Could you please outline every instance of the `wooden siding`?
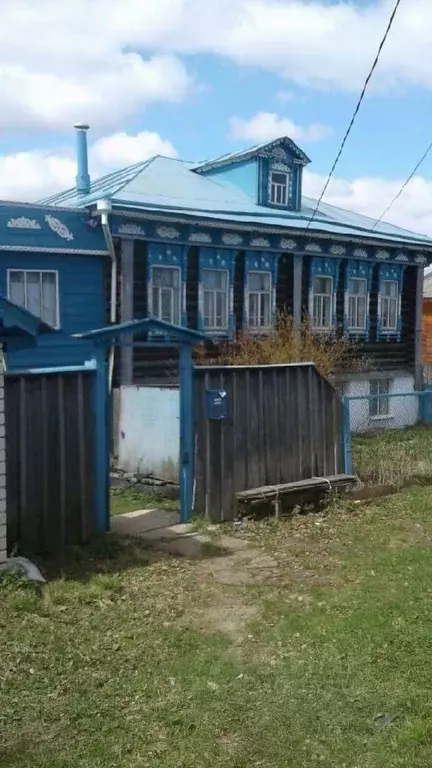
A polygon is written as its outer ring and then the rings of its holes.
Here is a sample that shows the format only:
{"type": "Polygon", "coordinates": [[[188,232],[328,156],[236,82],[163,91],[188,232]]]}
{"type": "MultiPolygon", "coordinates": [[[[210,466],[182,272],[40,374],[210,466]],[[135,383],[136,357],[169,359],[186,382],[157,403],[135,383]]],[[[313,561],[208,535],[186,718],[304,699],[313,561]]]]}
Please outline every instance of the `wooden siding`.
{"type": "Polygon", "coordinates": [[[235,513],[235,493],[264,485],[282,483],[336,474],[343,472],[342,439],[342,405],[339,395],[312,365],[288,365],[284,366],[249,366],[198,368],[194,369],[195,479],[195,512],[217,521],[232,519],[235,513]],[[219,421],[209,420],[206,411],[206,390],[223,389],[227,394],[228,419],[219,421]]]}
{"type": "Polygon", "coordinates": [[[423,341],[422,349],[423,355],[423,363],[432,363],[432,298],[427,297],[423,299],[423,333],[422,337],[423,341]]]}

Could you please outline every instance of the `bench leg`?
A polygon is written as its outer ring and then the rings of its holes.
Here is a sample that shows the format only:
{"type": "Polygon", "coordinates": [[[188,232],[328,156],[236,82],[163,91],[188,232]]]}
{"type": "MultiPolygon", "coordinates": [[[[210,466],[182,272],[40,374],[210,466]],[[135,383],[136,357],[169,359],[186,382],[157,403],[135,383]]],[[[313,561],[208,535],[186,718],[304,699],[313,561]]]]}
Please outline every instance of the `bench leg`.
{"type": "Polygon", "coordinates": [[[274,507],[276,520],[277,519],[279,519],[281,515],[282,510],[281,507],[281,500],[279,499],[277,499],[271,502],[274,507]]]}

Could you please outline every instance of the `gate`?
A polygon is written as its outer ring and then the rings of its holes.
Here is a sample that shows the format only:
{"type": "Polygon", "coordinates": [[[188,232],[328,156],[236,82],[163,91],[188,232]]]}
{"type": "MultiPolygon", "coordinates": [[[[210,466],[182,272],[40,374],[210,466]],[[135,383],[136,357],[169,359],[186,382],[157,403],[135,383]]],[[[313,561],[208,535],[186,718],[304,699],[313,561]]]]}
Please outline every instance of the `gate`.
{"type": "Polygon", "coordinates": [[[7,474],[7,528],[8,552],[17,547],[20,553],[57,552],[67,545],[86,543],[97,526],[95,512],[97,505],[95,481],[94,417],[93,398],[95,370],[82,370],[66,372],[6,374],[5,379],[5,417],[7,440],[6,464],[7,474]]]}

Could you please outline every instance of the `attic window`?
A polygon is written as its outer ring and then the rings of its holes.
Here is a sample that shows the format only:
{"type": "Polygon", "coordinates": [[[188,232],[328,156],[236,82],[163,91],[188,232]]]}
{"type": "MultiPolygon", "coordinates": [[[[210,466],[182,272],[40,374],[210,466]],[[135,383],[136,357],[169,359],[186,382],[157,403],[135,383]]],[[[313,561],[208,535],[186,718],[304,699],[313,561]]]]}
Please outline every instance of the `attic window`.
{"type": "Polygon", "coordinates": [[[288,183],[289,175],[290,174],[278,171],[271,171],[270,188],[270,202],[275,205],[283,206],[287,207],[288,197],[288,183]]]}

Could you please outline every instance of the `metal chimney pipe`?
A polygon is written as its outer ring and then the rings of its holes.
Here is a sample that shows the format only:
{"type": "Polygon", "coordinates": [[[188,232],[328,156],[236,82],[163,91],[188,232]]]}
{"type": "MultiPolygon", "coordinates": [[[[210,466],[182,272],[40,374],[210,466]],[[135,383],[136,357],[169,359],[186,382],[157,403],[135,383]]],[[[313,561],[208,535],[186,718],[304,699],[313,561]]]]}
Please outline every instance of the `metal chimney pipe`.
{"type": "Polygon", "coordinates": [[[86,195],[90,193],[90,178],[88,170],[87,132],[90,125],[77,123],[74,126],[76,133],[76,149],[77,165],[76,188],[78,196],[86,195]]]}

